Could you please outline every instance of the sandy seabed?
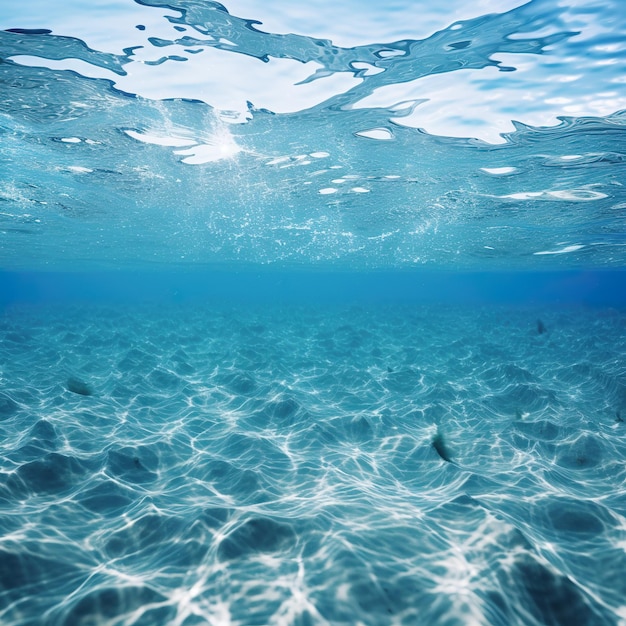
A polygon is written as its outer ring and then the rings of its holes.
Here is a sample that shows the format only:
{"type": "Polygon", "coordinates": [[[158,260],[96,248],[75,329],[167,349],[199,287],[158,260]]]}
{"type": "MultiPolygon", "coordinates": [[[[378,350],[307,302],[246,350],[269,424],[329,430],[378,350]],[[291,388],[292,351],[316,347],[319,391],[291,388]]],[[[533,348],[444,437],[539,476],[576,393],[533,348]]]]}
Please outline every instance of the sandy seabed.
{"type": "Polygon", "coordinates": [[[60,306],[8,308],[0,319],[0,619],[6,625],[224,626],[417,624],[580,625],[626,624],[626,312],[614,310],[566,308],[215,306],[118,307],[60,306]]]}

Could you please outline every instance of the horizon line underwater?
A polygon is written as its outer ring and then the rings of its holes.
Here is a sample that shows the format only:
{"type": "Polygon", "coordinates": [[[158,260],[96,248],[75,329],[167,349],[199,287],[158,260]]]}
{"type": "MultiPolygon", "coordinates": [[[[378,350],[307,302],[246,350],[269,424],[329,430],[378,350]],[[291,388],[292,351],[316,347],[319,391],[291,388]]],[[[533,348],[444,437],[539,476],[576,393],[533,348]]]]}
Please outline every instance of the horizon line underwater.
{"type": "Polygon", "coordinates": [[[626,626],[626,79],[626,15],[619,0],[451,0],[436,6],[423,0],[365,1],[66,0],[61,8],[43,0],[23,0],[0,8],[0,624],[17,626],[626,626]]]}

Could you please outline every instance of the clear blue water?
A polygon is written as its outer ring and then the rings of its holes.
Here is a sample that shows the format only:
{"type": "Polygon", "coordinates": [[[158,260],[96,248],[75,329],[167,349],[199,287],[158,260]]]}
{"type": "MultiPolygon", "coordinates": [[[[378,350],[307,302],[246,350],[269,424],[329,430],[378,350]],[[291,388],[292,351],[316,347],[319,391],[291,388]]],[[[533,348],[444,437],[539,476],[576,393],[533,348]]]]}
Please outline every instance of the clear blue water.
{"type": "Polygon", "coordinates": [[[60,7],[44,0],[26,0],[0,7],[0,239],[0,623],[10,626],[155,626],[468,625],[626,625],[626,156],[625,14],[619,0],[483,0],[479,2],[329,2],[161,0],[70,0],[60,7]]]}

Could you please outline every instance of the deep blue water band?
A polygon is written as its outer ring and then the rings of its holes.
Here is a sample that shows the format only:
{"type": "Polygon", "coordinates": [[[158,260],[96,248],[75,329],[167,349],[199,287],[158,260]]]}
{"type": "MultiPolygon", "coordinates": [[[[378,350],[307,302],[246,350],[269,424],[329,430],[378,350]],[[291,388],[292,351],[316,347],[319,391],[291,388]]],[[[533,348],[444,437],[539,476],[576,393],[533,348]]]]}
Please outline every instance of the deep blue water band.
{"type": "Polygon", "coordinates": [[[444,272],[422,271],[388,272],[327,272],[245,269],[237,271],[215,270],[171,271],[41,272],[0,272],[0,304],[74,301],[93,302],[147,302],[230,301],[244,303],[290,302],[297,303],[398,303],[497,304],[567,304],[597,306],[622,306],[626,304],[626,271],[511,272],[444,272]]]}

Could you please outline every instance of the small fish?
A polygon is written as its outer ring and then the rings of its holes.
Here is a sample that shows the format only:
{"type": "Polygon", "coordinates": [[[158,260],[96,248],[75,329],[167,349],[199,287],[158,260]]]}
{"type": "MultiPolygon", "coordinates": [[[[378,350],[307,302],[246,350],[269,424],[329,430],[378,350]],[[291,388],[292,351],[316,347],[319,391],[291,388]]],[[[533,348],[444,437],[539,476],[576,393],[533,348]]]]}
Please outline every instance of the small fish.
{"type": "Polygon", "coordinates": [[[432,443],[433,447],[437,453],[444,461],[449,462],[453,462],[451,456],[444,439],[442,433],[438,430],[433,439],[432,443]]]}
{"type": "Polygon", "coordinates": [[[540,318],[537,321],[537,330],[538,334],[544,334],[547,330],[546,326],[545,325],[540,318]]]}

